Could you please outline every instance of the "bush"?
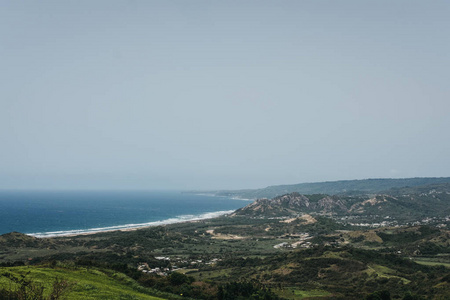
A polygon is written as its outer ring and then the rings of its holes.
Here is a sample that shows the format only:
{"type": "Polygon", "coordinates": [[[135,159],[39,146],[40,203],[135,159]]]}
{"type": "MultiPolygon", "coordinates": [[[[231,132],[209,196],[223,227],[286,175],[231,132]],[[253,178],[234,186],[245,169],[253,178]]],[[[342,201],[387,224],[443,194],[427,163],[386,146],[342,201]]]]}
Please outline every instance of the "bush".
{"type": "Polygon", "coordinates": [[[194,280],[193,278],[183,274],[182,273],[174,272],[168,278],[171,284],[177,286],[184,284],[184,283],[189,284],[193,282],[194,280]]]}
{"type": "Polygon", "coordinates": [[[389,291],[384,290],[382,291],[377,291],[373,293],[368,295],[365,299],[366,300],[391,300],[390,294],[389,291]]]}
{"type": "Polygon", "coordinates": [[[63,279],[59,278],[55,278],[54,282],[53,282],[51,291],[47,297],[44,296],[44,286],[29,279],[26,278],[29,273],[25,275],[15,276],[8,272],[6,272],[0,275],[1,277],[5,277],[15,284],[7,288],[0,289],[0,299],[16,300],[56,300],[60,299],[65,293],[69,291],[73,284],[63,279]]]}

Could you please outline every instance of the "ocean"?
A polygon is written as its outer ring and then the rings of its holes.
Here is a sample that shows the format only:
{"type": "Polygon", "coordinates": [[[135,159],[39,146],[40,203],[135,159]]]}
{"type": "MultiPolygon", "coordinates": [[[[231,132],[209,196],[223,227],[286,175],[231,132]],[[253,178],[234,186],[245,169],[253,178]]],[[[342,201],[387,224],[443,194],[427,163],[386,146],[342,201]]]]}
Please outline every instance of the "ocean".
{"type": "Polygon", "coordinates": [[[229,213],[248,204],[250,201],[231,199],[232,198],[189,194],[176,191],[8,191],[2,190],[0,194],[0,234],[16,231],[38,237],[49,237],[98,232],[114,230],[135,228],[209,218],[229,213]]]}

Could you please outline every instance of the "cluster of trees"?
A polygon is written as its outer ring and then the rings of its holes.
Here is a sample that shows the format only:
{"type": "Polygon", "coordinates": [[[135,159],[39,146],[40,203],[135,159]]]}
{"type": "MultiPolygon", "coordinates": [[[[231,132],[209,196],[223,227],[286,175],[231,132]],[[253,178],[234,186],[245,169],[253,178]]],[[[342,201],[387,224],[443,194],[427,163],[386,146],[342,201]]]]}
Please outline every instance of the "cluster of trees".
{"type": "MultiPolygon", "coordinates": [[[[368,295],[363,299],[367,300],[390,300],[392,299],[390,294],[389,291],[385,290],[381,290],[383,291],[377,291],[372,293],[368,295]]],[[[407,293],[403,296],[402,300],[424,300],[425,298],[420,296],[409,293],[407,293]]]]}
{"type": "MultiPolygon", "coordinates": [[[[441,266],[432,267],[418,264],[391,252],[358,249],[349,246],[342,247],[319,246],[304,250],[291,252],[284,252],[264,258],[253,258],[231,257],[223,260],[217,264],[216,268],[228,269],[228,274],[242,279],[247,278],[258,278],[264,282],[269,282],[274,286],[297,286],[306,290],[314,288],[314,284],[320,285],[326,290],[337,295],[348,296],[352,299],[362,299],[367,295],[375,291],[384,289],[390,291],[396,299],[420,299],[413,295],[444,295],[446,290],[432,288],[436,286],[448,286],[440,283],[446,281],[445,276],[448,272],[445,267],[441,266]]],[[[370,297],[378,297],[380,294],[375,294],[370,297]]],[[[227,280],[225,277],[220,280],[227,280]]]]}
{"type": "Polygon", "coordinates": [[[204,282],[196,282],[194,278],[178,272],[174,272],[168,276],[160,276],[153,274],[142,274],[137,280],[140,285],[168,293],[196,299],[201,299],[210,300],[217,299],[217,287],[204,282]]]}
{"type": "Polygon", "coordinates": [[[222,300],[242,300],[246,299],[255,300],[276,300],[281,299],[277,295],[273,293],[271,289],[260,283],[256,281],[243,281],[241,282],[231,282],[219,287],[217,299],[222,300]]]}

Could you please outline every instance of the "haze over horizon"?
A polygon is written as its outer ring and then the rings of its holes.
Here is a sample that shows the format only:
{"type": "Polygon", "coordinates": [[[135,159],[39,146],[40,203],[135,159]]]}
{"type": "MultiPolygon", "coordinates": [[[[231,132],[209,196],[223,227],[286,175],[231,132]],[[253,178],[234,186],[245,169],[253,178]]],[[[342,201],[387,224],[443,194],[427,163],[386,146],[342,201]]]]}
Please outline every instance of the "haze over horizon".
{"type": "Polygon", "coordinates": [[[450,100],[450,3],[446,1],[401,1],[388,1],[87,1],[65,2],[1,1],[0,8],[0,189],[225,189],[258,188],[279,184],[373,178],[448,177],[450,168],[450,100]]]}

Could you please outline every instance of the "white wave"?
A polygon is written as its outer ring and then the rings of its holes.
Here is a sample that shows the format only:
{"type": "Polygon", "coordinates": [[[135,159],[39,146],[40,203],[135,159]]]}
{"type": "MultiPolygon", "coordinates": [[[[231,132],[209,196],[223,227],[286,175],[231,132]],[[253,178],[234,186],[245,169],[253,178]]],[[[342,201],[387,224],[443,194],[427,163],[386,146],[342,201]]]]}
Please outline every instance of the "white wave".
{"type": "Polygon", "coordinates": [[[197,215],[182,215],[177,217],[171,218],[165,220],[155,221],[146,223],[132,224],[118,225],[114,226],[104,227],[85,229],[69,230],[59,231],[46,232],[28,233],[27,235],[40,238],[67,236],[89,234],[112,231],[123,230],[136,229],[146,227],[163,225],[172,224],[182,222],[193,221],[213,218],[232,213],[235,210],[229,210],[223,211],[209,212],[197,215]]]}

